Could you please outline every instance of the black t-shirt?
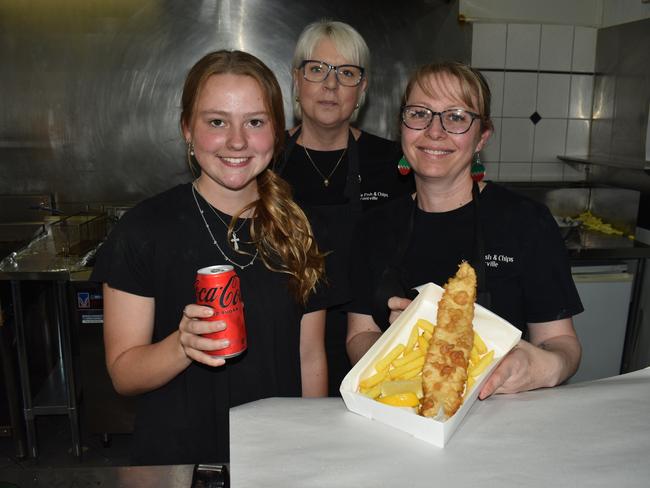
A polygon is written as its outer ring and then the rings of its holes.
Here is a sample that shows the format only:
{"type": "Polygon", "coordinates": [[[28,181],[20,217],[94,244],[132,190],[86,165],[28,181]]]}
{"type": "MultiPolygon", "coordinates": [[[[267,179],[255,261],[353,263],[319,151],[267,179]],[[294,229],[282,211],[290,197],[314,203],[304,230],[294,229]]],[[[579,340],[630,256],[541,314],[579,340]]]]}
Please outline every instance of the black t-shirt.
{"type": "Polygon", "coordinates": [[[396,168],[402,153],[399,143],[362,131],[356,142],[358,165],[358,175],[350,175],[349,150],[317,151],[309,149],[310,161],[304,147],[296,143],[287,160],[280,169],[280,174],[292,187],[295,200],[306,212],[313,226],[315,235],[320,248],[330,253],[326,259],[326,269],[329,286],[327,291],[319,295],[329,303],[344,303],[350,299],[348,278],[350,245],[355,224],[362,212],[381,205],[393,198],[412,193],[414,186],[412,176],[401,176],[396,168]],[[359,199],[353,200],[345,195],[346,178],[359,178],[359,199]],[[329,184],[324,186],[323,176],[329,179],[329,184]],[[318,166],[320,173],[313,166],[318,166]]]}
{"type": "MultiPolygon", "coordinates": [[[[344,194],[346,180],[349,170],[348,154],[347,150],[337,166],[343,150],[329,151],[319,151],[308,148],[310,160],[303,146],[296,144],[288,160],[284,166],[281,175],[292,186],[295,200],[300,204],[307,207],[325,205],[349,204],[349,200],[344,194]],[[323,184],[323,176],[328,177],[329,183],[327,187],[323,184]],[[313,166],[318,166],[318,172],[313,166]]],[[[362,131],[357,141],[360,184],[360,199],[364,210],[374,207],[393,198],[412,192],[414,187],[412,177],[399,175],[397,164],[402,155],[400,144],[362,131]]]]}
{"type": "MultiPolygon", "coordinates": [[[[523,331],[528,323],[552,321],[573,316],[583,310],[571,276],[567,253],[556,223],[546,207],[497,185],[489,183],[479,195],[480,224],[484,241],[486,284],[491,296],[490,309],[523,331]]],[[[375,290],[386,266],[393,263],[402,238],[406,233],[411,213],[415,206],[411,238],[399,263],[404,272],[405,286],[414,287],[431,281],[441,286],[453,275],[462,260],[473,261],[475,256],[475,213],[472,203],[450,212],[428,213],[418,209],[411,197],[404,197],[366,214],[357,229],[353,252],[351,277],[354,299],[348,307],[349,311],[371,315],[375,290]]]]}
{"type": "MultiPolygon", "coordinates": [[[[289,293],[286,274],[268,271],[259,258],[243,270],[235,268],[240,280],[249,348],[242,355],[228,360],[225,366],[214,368],[194,363],[163,387],[139,396],[133,448],[134,462],[142,464],[175,464],[224,461],[228,460],[228,409],[233,406],[267,397],[301,395],[301,379],[299,350],[300,322],[304,311],[289,293]]],[[[129,293],[155,299],[155,318],[152,342],[158,342],[177,330],[184,306],[195,302],[194,283],[196,271],[200,268],[216,264],[228,264],[213,243],[201,218],[189,184],[182,184],[143,202],[124,215],[99,251],[92,279],[129,293]]],[[[243,265],[249,262],[252,257],[239,255],[226,246],[226,228],[212,212],[205,201],[198,198],[213,234],[221,247],[231,259],[243,265]]],[[[245,224],[237,233],[243,250],[255,252],[250,242],[249,226],[245,224]]],[[[220,214],[224,222],[230,222],[230,215],[220,214]]]]}

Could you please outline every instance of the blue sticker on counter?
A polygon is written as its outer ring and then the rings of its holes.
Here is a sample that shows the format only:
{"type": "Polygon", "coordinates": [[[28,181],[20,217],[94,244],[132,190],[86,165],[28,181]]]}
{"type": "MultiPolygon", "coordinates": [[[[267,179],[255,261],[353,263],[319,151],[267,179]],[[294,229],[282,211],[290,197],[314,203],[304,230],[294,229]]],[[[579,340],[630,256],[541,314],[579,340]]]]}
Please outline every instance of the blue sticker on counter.
{"type": "Polygon", "coordinates": [[[89,309],[90,307],[90,293],[88,292],[78,292],[77,295],[77,302],[78,308],[83,309],[89,309]]]}

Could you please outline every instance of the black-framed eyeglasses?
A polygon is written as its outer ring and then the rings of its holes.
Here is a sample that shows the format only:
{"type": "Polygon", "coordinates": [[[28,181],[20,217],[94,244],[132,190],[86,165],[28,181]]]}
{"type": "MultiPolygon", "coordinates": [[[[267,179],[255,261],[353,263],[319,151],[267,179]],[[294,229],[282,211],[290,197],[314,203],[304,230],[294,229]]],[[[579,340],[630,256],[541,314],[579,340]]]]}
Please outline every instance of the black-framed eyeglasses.
{"type": "Polygon", "coordinates": [[[354,87],[359,85],[363,78],[365,70],[364,68],[356,65],[341,65],[337,66],[331,65],[323,61],[315,60],[303,60],[299,68],[303,70],[303,76],[307,81],[314,82],[320,82],[324,81],[332,70],[334,70],[338,83],[344,86],[354,87]]]}
{"type": "Polygon", "coordinates": [[[471,127],[474,120],[482,118],[479,114],[469,111],[461,109],[451,109],[440,112],[436,112],[426,107],[415,105],[406,105],[401,108],[402,121],[406,127],[415,130],[424,130],[430,127],[433,121],[435,114],[439,116],[443,130],[452,134],[462,134],[468,131],[471,127]]]}

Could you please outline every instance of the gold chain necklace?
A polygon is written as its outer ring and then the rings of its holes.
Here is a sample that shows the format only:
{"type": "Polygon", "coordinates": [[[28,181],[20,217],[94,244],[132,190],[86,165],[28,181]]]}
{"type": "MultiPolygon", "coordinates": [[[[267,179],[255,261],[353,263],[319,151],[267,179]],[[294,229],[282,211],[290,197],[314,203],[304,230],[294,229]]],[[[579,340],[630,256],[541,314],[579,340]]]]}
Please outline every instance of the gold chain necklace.
{"type": "Polygon", "coordinates": [[[339,166],[347,150],[347,146],[343,151],[337,162],[332,170],[327,177],[322,173],[313,160],[310,155],[306,147],[307,146],[302,146],[308,159],[316,171],[321,177],[323,179],[323,183],[325,187],[329,187],[330,179],[336,170],[339,166]]]}

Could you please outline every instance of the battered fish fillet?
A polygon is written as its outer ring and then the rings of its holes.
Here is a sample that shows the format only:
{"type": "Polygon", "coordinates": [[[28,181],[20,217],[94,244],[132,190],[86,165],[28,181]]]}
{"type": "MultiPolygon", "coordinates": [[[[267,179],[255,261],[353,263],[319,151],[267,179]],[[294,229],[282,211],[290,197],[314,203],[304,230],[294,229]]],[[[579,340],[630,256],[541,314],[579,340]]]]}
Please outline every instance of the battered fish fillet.
{"type": "Polygon", "coordinates": [[[435,417],[442,407],[447,418],[451,417],[461,405],[467,376],[467,368],[474,337],[472,323],[474,315],[474,304],[476,297],[476,275],[474,269],[466,262],[462,262],[455,276],[449,279],[442,297],[438,305],[437,322],[426,357],[422,378],[424,396],[420,408],[420,416],[435,417]]]}

